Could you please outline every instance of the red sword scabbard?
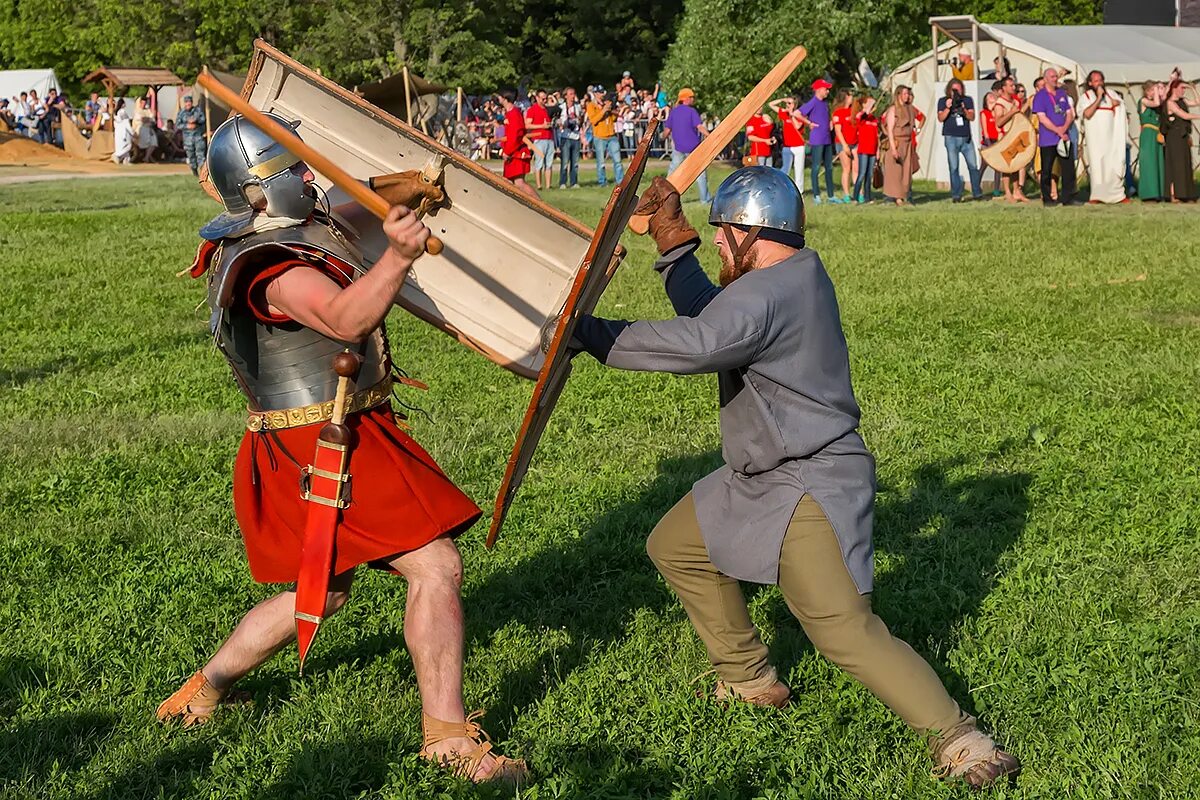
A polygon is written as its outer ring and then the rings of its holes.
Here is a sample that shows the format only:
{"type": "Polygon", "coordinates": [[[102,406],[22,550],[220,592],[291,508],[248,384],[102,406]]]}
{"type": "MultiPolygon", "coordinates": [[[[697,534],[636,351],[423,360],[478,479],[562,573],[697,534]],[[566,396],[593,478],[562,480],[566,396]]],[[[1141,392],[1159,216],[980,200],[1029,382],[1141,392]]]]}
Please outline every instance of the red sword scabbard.
{"type": "Polygon", "coordinates": [[[341,512],[348,504],[343,492],[350,477],[346,471],[352,442],[351,430],[345,423],[346,407],[351,379],[357,372],[361,361],[359,357],[345,351],[334,358],[334,368],[339,378],[332,417],[319,432],[313,463],[303,471],[305,478],[301,497],[309,503],[296,589],[295,618],[301,670],[312,642],[324,618],[329,584],[333,568],[336,532],[341,512]]]}

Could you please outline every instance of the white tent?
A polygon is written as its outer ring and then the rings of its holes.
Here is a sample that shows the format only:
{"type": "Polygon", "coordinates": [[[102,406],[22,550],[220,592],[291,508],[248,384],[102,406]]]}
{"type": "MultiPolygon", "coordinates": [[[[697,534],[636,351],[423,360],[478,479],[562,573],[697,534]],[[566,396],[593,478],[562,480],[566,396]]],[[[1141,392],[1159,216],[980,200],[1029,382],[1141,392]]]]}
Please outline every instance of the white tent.
{"type": "Polygon", "coordinates": [[[10,98],[17,97],[23,91],[36,90],[39,97],[45,97],[49,88],[60,90],[61,86],[53,69],[39,69],[0,70],[0,98],[10,98]]]}
{"type": "MultiPolygon", "coordinates": [[[[1172,69],[1178,67],[1187,80],[1200,79],[1200,28],[1118,25],[1049,26],[989,24],[980,22],[969,16],[930,18],[938,58],[932,49],[894,69],[883,82],[883,89],[890,91],[899,84],[913,87],[915,104],[928,118],[918,144],[921,167],[917,177],[948,183],[948,168],[939,125],[936,120],[936,105],[952,75],[948,59],[961,50],[972,55],[983,79],[967,82],[967,90],[978,110],[993,81],[991,74],[994,59],[1000,56],[1007,58],[1018,80],[1032,90],[1033,81],[1048,67],[1065,68],[1083,91],[1087,73],[1095,68],[1104,72],[1108,86],[1123,96],[1130,116],[1129,127],[1136,159],[1138,125],[1137,101],[1142,95],[1141,84],[1147,80],[1167,80],[1172,69]]],[[[973,130],[978,143],[978,116],[973,130]]]]}

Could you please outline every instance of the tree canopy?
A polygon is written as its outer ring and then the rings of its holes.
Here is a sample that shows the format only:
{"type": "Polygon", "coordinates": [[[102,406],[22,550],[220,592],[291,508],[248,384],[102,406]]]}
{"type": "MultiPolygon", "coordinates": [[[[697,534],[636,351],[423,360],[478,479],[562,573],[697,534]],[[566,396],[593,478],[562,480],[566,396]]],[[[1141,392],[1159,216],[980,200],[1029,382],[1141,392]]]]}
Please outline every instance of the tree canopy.
{"type": "Polygon", "coordinates": [[[479,93],[517,84],[555,86],[612,81],[627,68],[641,85],[651,85],[660,75],[672,90],[688,85],[697,90],[699,105],[727,109],[790,47],[803,42],[810,54],[793,80],[795,89],[826,73],[845,81],[863,56],[877,67],[897,64],[927,46],[929,15],[971,12],[983,21],[1054,24],[1099,23],[1103,0],[968,0],[951,5],[948,0],[665,0],[649,4],[636,0],[314,0],[298,3],[293,0],[0,0],[0,68],[53,67],[69,89],[91,70],[102,65],[165,66],[190,79],[204,65],[236,71],[247,68],[254,39],[260,36],[341,84],[355,86],[395,74],[403,64],[433,80],[479,93]]]}
{"type": "Polygon", "coordinates": [[[1090,24],[1102,22],[1102,0],[965,0],[925,0],[915,3],[910,0],[687,0],[674,41],[670,44],[662,79],[673,90],[686,85],[696,90],[698,106],[725,110],[737,102],[786,51],[797,44],[804,44],[809,54],[784,90],[798,92],[817,77],[829,75],[840,83],[847,83],[864,56],[876,69],[894,66],[929,47],[929,16],[971,14],[982,21],[1036,24],[1090,24]]]}
{"type": "Polygon", "coordinates": [[[505,85],[611,82],[626,68],[648,81],[657,76],[684,1],[664,0],[645,10],[637,0],[311,0],[300,4],[291,0],[162,0],[150,4],[125,0],[0,0],[0,68],[54,67],[68,88],[77,86],[83,75],[102,65],[165,66],[188,78],[205,65],[236,71],[247,68],[254,39],[260,36],[337,82],[351,86],[396,74],[404,63],[429,79],[475,91],[490,91],[505,85]]]}

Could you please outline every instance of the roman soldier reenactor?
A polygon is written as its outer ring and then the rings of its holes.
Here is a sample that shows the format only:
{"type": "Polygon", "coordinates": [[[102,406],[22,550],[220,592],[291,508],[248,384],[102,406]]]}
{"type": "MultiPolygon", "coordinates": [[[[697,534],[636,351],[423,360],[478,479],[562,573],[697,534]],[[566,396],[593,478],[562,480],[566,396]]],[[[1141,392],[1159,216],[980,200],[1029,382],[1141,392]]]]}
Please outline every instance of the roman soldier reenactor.
{"type": "Polygon", "coordinates": [[[205,722],[241,678],[297,638],[302,663],[318,627],[348,600],[355,568],[364,564],[393,571],[409,581],[404,629],[423,703],[423,755],[472,781],[519,779],[528,773],[524,763],[496,754],[473,714],[467,717],[462,699],[463,615],[460,594],[462,563],[453,539],[477,521],[481,511],[402,428],[389,402],[396,383],[411,383],[393,365],[383,322],[414,260],[422,256],[430,232],[409,208],[442,200],[442,190],[415,171],[388,176],[379,191],[393,206],[382,226],[390,247],[368,270],[355,246],[355,234],[320,207],[309,167],[239,115],[215,130],[208,151],[209,179],[226,210],[201,229],[202,242],[191,275],[207,275],[211,332],[249,404],[247,426],[234,468],[234,505],[254,580],[264,583],[291,583],[292,587],[260,603],[245,616],[215,655],[157,710],[159,720],[181,719],[186,726],[205,722]]]}
{"type": "Polygon", "coordinates": [[[706,277],[695,255],[701,237],[682,214],[678,192],[664,179],[656,177],[635,212],[646,216],[661,256],[655,265],[678,317],[664,321],[623,322],[581,317],[572,342],[612,368],[685,374],[718,373],[724,466],[701,480],[660,521],[647,540],[650,557],[681,600],[718,674],[715,697],[774,707],[786,706],[790,697],[750,619],[739,581],[777,585],[816,649],[856,678],[929,741],[938,776],[960,778],[977,788],[1019,773],[1020,763],[992,740],[946,691],[932,668],[907,644],[893,636],[870,606],[873,577],[872,515],[875,496],[875,461],[858,432],[860,412],[851,387],[849,359],[833,285],[817,253],[805,247],[803,198],[786,174],[766,166],[736,170],[720,187],[709,215],[722,263],[719,288],[706,277]]]}

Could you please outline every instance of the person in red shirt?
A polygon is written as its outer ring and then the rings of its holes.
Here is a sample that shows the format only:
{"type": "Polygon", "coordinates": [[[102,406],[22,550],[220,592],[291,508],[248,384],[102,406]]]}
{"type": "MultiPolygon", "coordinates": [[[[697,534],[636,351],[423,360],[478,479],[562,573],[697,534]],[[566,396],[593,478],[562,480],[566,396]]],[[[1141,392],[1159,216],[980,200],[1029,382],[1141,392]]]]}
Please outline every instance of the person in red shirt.
{"type": "Polygon", "coordinates": [[[852,117],[857,137],[857,175],[852,193],[859,204],[872,202],[872,180],[878,154],[879,120],[873,113],[876,105],[876,99],[869,95],[862,95],[854,104],[855,111],[852,117]]]}
{"type": "Polygon", "coordinates": [[[503,163],[503,176],[512,182],[519,191],[535,199],[540,197],[534,187],[527,183],[525,177],[531,170],[532,150],[531,143],[526,129],[524,116],[515,104],[516,91],[506,89],[496,95],[505,113],[505,137],[502,145],[503,163]]]}
{"type": "Polygon", "coordinates": [[[546,189],[551,188],[552,171],[554,155],[554,144],[549,113],[546,107],[547,93],[539,89],[536,93],[534,102],[525,114],[524,121],[533,150],[532,155],[532,167],[535,177],[535,183],[538,190],[543,189],[543,175],[546,189]]]}
{"type": "Polygon", "coordinates": [[[852,203],[851,188],[852,184],[857,182],[858,168],[855,158],[855,149],[857,142],[857,134],[852,115],[853,95],[849,90],[843,89],[839,93],[831,121],[838,158],[841,166],[841,178],[843,195],[840,201],[832,197],[831,202],[852,203]]]}
{"type": "Polygon", "coordinates": [[[768,105],[777,114],[782,132],[782,171],[786,174],[793,171],[793,179],[799,191],[803,194],[803,183],[805,152],[804,123],[798,113],[798,103],[795,97],[790,96],[771,101],[768,105]]]}
{"type": "Polygon", "coordinates": [[[777,142],[774,133],[774,122],[768,114],[768,108],[764,107],[761,111],[750,118],[746,128],[746,137],[751,146],[749,155],[754,164],[761,166],[771,166],[771,156],[772,146],[777,142]]]}

